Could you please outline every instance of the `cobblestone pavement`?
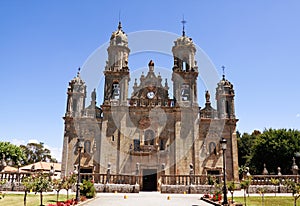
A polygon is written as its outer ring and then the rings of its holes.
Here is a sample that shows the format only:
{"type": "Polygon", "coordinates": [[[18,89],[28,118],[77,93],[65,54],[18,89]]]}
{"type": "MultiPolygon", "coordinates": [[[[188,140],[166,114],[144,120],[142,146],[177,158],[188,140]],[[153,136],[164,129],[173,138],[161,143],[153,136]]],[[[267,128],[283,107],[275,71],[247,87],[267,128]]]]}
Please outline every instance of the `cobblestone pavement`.
{"type": "Polygon", "coordinates": [[[203,195],[197,194],[162,194],[158,192],[140,192],[139,194],[133,193],[128,194],[120,193],[114,194],[116,193],[98,193],[97,198],[87,203],[82,205],[89,206],[211,206],[211,205],[199,199],[203,195]],[[124,199],[124,195],[126,195],[128,199],[124,199]],[[168,200],[168,196],[171,198],[168,200]]]}

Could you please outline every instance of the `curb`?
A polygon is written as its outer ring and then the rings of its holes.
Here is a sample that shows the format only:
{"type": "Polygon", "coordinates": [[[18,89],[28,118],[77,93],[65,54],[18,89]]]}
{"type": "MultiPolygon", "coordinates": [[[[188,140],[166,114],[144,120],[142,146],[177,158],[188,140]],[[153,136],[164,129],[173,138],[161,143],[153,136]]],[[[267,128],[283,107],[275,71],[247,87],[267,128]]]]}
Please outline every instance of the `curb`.
{"type": "Polygon", "coordinates": [[[214,202],[206,198],[201,197],[200,199],[210,204],[217,206],[223,206],[221,204],[214,202]]]}

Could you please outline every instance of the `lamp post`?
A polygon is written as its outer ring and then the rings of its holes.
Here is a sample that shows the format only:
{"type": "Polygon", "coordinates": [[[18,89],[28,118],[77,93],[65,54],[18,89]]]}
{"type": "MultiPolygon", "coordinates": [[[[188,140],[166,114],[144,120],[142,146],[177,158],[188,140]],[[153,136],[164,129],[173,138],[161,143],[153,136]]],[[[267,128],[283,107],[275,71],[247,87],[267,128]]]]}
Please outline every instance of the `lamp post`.
{"type": "Polygon", "coordinates": [[[223,153],[223,184],[224,182],[223,191],[224,196],[222,205],[228,205],[227,195],[226,178],[226,161],[225,152],[227,148],[227,142],[225,138],[222,138],[220,141],[221,146],[223,153]]]}
{"type": "Polygon", "coordinates": [[[78,175],[77,179],[76,192],[76,199],[78,203],[80,200],[80,181],[81,183],[80,178],[80,169],[81,155],[81,151],[83,147],[83,141],[84,141],[82,137],[81,137],[77,139],[77,148],[79,153],[78,162],[78,169],[77,167],[78,175]]]}

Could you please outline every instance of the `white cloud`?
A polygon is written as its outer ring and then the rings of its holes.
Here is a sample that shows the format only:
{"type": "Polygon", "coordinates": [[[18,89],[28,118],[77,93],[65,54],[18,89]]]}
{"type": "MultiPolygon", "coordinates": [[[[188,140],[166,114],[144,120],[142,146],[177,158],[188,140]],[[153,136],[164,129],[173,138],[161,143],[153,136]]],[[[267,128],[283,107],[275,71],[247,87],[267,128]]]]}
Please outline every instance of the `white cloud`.
{"type": "Polygon", "coordinates": [[[31,139],[27,141],[29,142],[27,143],[32,143],[39,144],[41,142],[35,139],[31,139]]]}
{"type": "Polygon", "coordinates": [[[45,145],[43,146],[51,151],[51,156],[52,156],[59,162],[61,162],[62,156],[62,150],[61,148],[53,147],[52,147],[48,145],[45,145]]]}
{"type": "Polygon", "coordinates": [[[26,144],[24,140],[22,140],[14,138],[14,140],[13,138],[10,142],[15,145],[20,146],[21,145],[25,145],[26,144]]]}
{"type": "Polygon", "coordinates": [[[299,112],[296,116],[298,119],[300,117],[300,113],[299,112]]]}

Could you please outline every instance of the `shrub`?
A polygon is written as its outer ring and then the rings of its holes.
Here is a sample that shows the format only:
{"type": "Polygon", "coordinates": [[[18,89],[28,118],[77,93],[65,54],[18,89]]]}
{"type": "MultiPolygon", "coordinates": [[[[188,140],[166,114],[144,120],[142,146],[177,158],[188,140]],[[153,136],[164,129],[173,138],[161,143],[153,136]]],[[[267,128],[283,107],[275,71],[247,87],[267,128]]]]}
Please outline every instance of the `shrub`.
{"type": "Polygon", "coordinates": [[[80,187],[80,193],[83,197],[84,196],[88,198],[92,198],[95,197],[96,191],[93,183],[89,180],[83,180],[83,184],[80,187]]]}

